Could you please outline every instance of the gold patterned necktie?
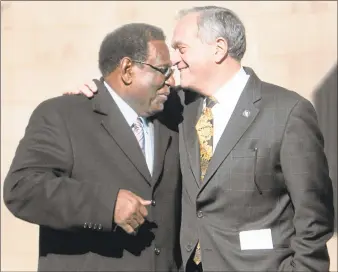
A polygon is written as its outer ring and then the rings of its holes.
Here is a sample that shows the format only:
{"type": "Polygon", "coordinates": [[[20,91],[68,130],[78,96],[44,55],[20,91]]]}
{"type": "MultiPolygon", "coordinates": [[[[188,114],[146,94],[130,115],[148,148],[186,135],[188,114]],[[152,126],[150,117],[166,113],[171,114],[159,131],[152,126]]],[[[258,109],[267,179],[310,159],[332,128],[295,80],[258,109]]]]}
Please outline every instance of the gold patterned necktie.
{"type": "MultiPolygon", "coordinates": [[[[201,185],[207,170],[208,166],[213,154],[213,137],[214,133],[213,124],[213,119],[212,108],[218,101],[213,97],[206,97],[206,105],[196,125],[196,130],[198,135],[199,141],[200,151],[201,185]]],[[[194,262],[198,265],[201,261],[201,256],[200,243],[198,242],[196,249],[194,258],[194,262]]]]}

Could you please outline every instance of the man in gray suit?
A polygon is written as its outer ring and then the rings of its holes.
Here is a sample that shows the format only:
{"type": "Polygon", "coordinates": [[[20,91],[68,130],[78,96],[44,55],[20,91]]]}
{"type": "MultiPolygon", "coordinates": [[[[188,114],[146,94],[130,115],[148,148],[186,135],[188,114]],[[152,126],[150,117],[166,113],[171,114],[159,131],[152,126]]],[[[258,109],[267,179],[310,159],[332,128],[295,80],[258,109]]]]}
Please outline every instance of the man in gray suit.
{"type": "Polygon", "coordinates": [[[11,212],[17,217],[40,226],[39,271],[177,271],[180,265],[179,234],[181,186],[180,179],[177,124],[181,120],[175,104],[180,101],[176,93],[169,93],[169,86],[174,84],[169,53],[162,30],[148,24],[130,24],[121,27],[106,36],[101,45],[99,56],[99,65],[103,78],[97,82],[98,94],[90,100],[82,96],[63,96],[44,101],[34,110],[4,183],[4,201],[11,212]],[[177,114],[173,115],[163,110],[164,101],[169,105],[165,108],[170,111],[170,105],[174,106],[177,114]]]}
{"type": "MultiPolygon", "coordinates": [[[[327,161],[323,149],[323,138],[318,126],[315,110],[311,103],[296,93],[260,80],[251,68],[241,66],[241,61],[246,49],[245,27],[232,11],[224,8],[207,6],[181,11],[174,33],[172,45],[175,50],[171,60],[180,72],[181,86],[184,90],[180,94],[184,108],[183,121],[179,126],[180,161],[183,180],[182,199],[182,216],[180,241],[184,267],[187,272],[198,271],[329,271],[329,259],[326,243],[333,234],[333,214],[332,185],[329,177],[327,161]]],[[[89,89],[81,89],[86,94],[92,95],[89,89]]]]}
{"type": "Polygon", "coordinates": [[[183,261],[187,271],[305,271],[329,271],[329,259],[326,244],[333,234],[333,213],[332,186],[324,153],[322,135],[318,127],[315,111],[311,103],[296,93],[260,80],[252,69],[240,66],[246,47],[245,29],[239,18],[230,10],[218,7],[202,7],[182,11],[174,31],[172,45],[175,51],[172,61],[180,71],[181,87],[195,91],[186,91],[182,101],[184,106],[184,120],[180,127],[180,157],[183,181],[181,236],[181,246],[183,261]],[[208,102],[210,97],[217,102],[209,107],[208,102]]]}

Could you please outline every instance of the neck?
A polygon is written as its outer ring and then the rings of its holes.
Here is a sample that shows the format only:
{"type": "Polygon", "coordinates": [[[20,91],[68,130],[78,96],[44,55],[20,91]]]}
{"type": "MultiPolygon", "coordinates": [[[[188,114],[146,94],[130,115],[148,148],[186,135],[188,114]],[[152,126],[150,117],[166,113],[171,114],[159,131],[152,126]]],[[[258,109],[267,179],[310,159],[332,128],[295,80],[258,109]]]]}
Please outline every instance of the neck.
{"type": "Polygon", "coordinates": [[[222,86],[226,84],[237,74],[241,67],[241,65],[238,61],[231,60],[218,65],[214,71],[212,71],[212,77],[210,77],[206,83],[207,83],[203,91],[203,95],[210,96],[214,95],[222,86]]]}

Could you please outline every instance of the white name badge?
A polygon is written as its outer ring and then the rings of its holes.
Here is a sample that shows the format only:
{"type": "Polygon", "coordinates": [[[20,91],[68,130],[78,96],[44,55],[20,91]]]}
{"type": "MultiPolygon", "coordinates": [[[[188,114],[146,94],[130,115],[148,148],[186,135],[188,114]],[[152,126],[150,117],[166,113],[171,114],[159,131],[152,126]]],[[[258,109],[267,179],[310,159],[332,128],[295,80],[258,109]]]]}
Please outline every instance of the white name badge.
{"type": "Polygon", "coordinates": [[[239,233],[240,242],[241,250],[250,250],[269,249],[273,249],[273,247],[271,229],[261,229],[259,230],[255,230],[243,231],[239,233]]]}

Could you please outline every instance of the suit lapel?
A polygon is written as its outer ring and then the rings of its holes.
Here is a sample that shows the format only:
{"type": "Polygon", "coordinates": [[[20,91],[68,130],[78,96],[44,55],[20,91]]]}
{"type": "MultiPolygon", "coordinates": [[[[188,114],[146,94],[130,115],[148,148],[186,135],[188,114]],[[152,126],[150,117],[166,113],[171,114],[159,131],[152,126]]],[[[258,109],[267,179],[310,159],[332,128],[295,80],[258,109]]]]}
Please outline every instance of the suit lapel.
{"type": "Polygon", "coordinates": [[[153,123],[154,125],[154,163],[152,181],[153,179],[153,184],[157,183],[161,174],[163,170],[163,166],[164,162],[165,154],[167,150],[171,138],[169,130],[163,125],[162,125],[158,119],[154,119],[153,123]]]}
{"type": "Polygon", "coordinates": [[[102,78],[101,82],[97,81],[96,82],[98,86],[98,94],[94,96],[93,101],[93,108],[94,112],[102,115],[101,123],[102,127],[106,130],[123,152],[148,183],[151,186],[151,178],[146,162],[139,145],[133,133],[118,107],[106,88],[103,83],[102,78]]]}
{"type": "Polygon", "coordinates": [[[203,103],[203,98],[194,94],[186,92],[185,102],[186,106],[184,110],[184,119],[183,126],[184,140],[190,163],[190,166],[196,182],[197,186],[200,187],[200,149],[199,145],[198,136],[195,127],[198,119],[200,115],[203,103]],[[191,96],[195,96],[191,100],[190,100],[191,96]]]}
{"type": "Polygon", "coordinates": [[[201,190],[206,186],[223,161],[224,161],[236,144],[250,126],[256,117],[259,112],[259,108],[254,104],[261,99],[260,88],[260,81],[251,69],[244,68],[250,73],[250,77],[242,93],[231,117],[221,137],[211,160],[208,167],[201,190]]]}

